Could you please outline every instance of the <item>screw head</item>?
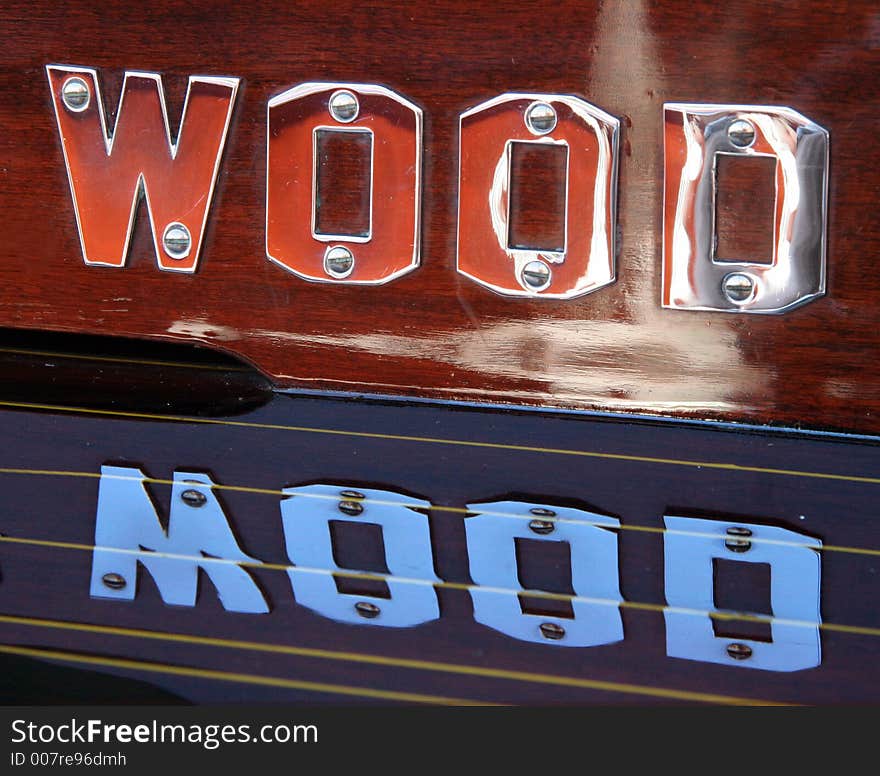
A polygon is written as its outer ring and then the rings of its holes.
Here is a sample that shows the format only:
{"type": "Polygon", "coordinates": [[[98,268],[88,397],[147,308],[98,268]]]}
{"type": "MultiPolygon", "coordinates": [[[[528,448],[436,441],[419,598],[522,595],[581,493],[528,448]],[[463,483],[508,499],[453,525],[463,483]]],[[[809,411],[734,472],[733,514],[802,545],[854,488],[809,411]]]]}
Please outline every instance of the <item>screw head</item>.
{"type": "Polygon", "coordinates": [[[727,274],[722,281],[722,290],[726,298],[731,302],[740,305],[753,301],[757,293],[757,284],[755,278],[747,273],[736,272],[727,274]]]}
{"type": "Polygon", "coordinates": [[[550,640],[561,640],[565,635],[565,629],[561,626],[552,622],[545,622],[540,624],[539,629],[544,638],[550,640]]]}
{"type": "Polygon", "coordinates": [[[753,652],[752,648],[746,644],[735,642],[727,645],[726,652],[733,660],[744,660],[748,659],[752,656],[753,652]]]}
{"type": "Polygon", "coordinates": [[[539,519],[534,519],[529,522],[530,531],[540,535],[546,535],[551,533],[555,530],[555,525],[551,520],[539,519]]]}
{"type": "Polygon", "coordinates": [[[181,260],[187,257],[190,253],[192,245],[192,239],[189,231],[187,227],[181,223],[177,222],[172,222],[166,226],[162,237],[163,248],[170,258],[177,260],[181,260]]]}
{"type": "Polygon", "coordinates": [[[354,257],[350,250],[342,246],[334,246],[327,249],[324,258],[324,269],[327,274],[337,279],[343,279],[349,276],[353,270],[354,266],[354,257]]]}
{"type": "Polygon", "coordinates": [[[358,491],[349,489],[340,491],[339,495],[345,499],[361,499],[361,500],[366,498],[365,494],[358,491]]]}
{"type": "Polygon", "coordinates": [[[549,133],[556,127],[557,121],[557,115],[555,110],[552,105],[542,101],[536,101],[529,105],[525,114],[525,123],[530,132],[536,135],[543,135],[549,133]]]}
{"type": "Polygon", "coordinates": [[[728,138],[732,145],[738,148],[748,148],[754,143],[756,135],[754,126],[748,121],[744,119],[736,119],[728,125],[727,133],[728,138]]]}
{"type": "Polygon", "coordinates": [[[355,609],[360,616],[369,619],[373,619],[379,616],[381,612],[379,607],[372,603],[363,601],[359,601],[354,606],[355,609]]]}
{"type": "Polygon", "coordinates": [[[90,93],[89,86],[83,78],[76,76],[72,76],[65,80],[61,88],[61,94],[62,100],[66,108],[73,112],[82,112],[88,108],[90,101],[90,93]]]}
{"type": "MultiPolygon", "coordinates": [[[[725,546],[729,551],[740,553],[746,552],[751,549],[752,543],[745,538],[733,538],[725,540],[725,546]]],[[[749,529],[735,526],[727,529],[726,533],[732,537],[751,537],[753,532],[749,529]]]]}
{"type": "Polygon", "coordinates": [[[195,508],[203,507],[207,501],[207,496],[199,490],[193,489],[186,489],[181,494],[181,500],[189,506],[195,508]]]}
{"type": "Polygon", "coordinates": [[[553,510],[548,508],[542,507],[534,507],[529,510],[531,514],[536,516],[543,517],[555,517],[557,513],[553,510]]]}
{"type": "Polygon", "coordinates": [[[527,263],[523,268],[521,272],[521,281],[528,290],[537,291],[541,291],[549,286],[552,278],[552,274],[549,266],[542,261],[538,260],[534,260],[527,263]]]}
{"type": "Polygon", "coordinates": [[[108,588],[114,590],[121,590],[125,588],[127,584],[126,578],[117,573],[112,572],[102,575],[102,583],[108,588]]]}
{"type": "Polygon", "coordinates": [[[351,92],[347,90],[339,90],[332,94],[329,101],[329,110],[334,119],[342,123],[349,123],[355,119],[359,113],[359,103],[357,97],[351,92]]]}
{"type": "Polygon", "coordinates": [[[343,500],[338,503],[338,509],[345,514],[352,516],[356,516],[362,514],[364,510],[364,508],[362,504],[356,501],[348,500],[343,500]]]}

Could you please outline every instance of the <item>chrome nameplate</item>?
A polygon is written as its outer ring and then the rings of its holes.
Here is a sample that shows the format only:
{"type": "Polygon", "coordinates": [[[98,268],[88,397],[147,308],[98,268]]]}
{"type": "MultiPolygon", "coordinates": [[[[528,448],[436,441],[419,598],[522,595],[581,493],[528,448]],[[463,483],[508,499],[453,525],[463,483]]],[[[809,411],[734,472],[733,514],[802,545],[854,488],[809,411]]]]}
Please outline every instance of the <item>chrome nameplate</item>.
{"type": "Polygon", "coordinates": [[[665,104],[665,185],[663,263],[663,307],[729,312],[782,313],[825,294],[825,245],[829,152],[827,131],[791,109],[762,106],[671,104],[665,104]],[[715,227],[716,165],[719,155],[775,159],[776,181],[773,252],[769,263],[759,263],[746,256],[722,260],[717,256],[715,227]]]}
{"type": "MultiPolygon", "coordinates": [[[[665,147],[661,304],[663,308],[741,313],[783,313],[825,294],[829,132],[788,107],[670,103],[664,106],[665,147]],[[777,183],[772,256],[766,264],[747,256],[720,260],[715,251],[716,162],[720,155],[774,159],[777,183]]],[[[494,293],[509,296],[568,300],[601,290],[616,279],[616,209],[620,122],[611,114],[575,95],[510,92],[479,103],[460,115],[456,271],[494,293]],[[512,233],[513,156],[523,150],[561,152],[564,157],[559,237],[546,244],[519,241],[512,233]]],[[[374,286],[391,282],[421,266],[423,110],[403,95],[379,84],[307,82],[281,92],[267,102],[265,259],[306,281],[374,286]],[[326,147],[348,143],[358,146],[366,161],[363,179],[332,171],[326,147]],[[335,193],[352,189],[363,205],[328,221],[322,214],[335,193]]],[[[195,273],[238,87],[239,78],[192,76],[177,139],[171,140],[160,74],[127,72],[113,130],[108,134],[97,72],[89,67],[46,66],[84,260],[89,265],[124,267],[139,195],[147,201],[159,269],[195,273]]]]}

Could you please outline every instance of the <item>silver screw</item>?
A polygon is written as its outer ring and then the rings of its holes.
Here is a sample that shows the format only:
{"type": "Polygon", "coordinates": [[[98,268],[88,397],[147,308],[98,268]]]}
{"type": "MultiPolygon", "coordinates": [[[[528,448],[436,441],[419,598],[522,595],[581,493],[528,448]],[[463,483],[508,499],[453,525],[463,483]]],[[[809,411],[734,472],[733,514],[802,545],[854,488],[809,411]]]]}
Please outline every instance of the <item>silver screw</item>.
{"type": "Polygon", "coordinates": [[[340,90],[332,94],[329,101],[329,110],[334,119],[342,123],[349,123],[355,119],[359,113],[359,103],[357,97],[349,91],[345,90],[340,90]]]}
{"type": "Polygon", "coordinates": [[[121,575],[117,573],[107,573],[102,576],[102,583],[108,588],[115,590],[121,590],[125,588],[127,583],[126,579],[121,575]]]}
{"type": "Polygon", "coordinates": [[[324,260],[324,268],[326,273],[331,276],[338,279],[342,279],[350,275],[354,267],[354,257],[350,250],[341,246],[336,246],[326,249],[324,260]]]}
{"type": "Polygon", "coordinates": [[[364,506],[356,501],[345,500],[339,502],[338,509],[345,514],[352,516],[356,516],[362,514],[364,510],[364,506]]]}
{"type": "Polygon", "coordinates": [[[735,660],[744,660],[748,659],[752,656],[753,652],[752,648],[745,644],[737,642],[728,644],[726,650],[728,655],[735,660]]]}
{"type": "Polygon", "coordinates": [[[342,490],[339,495],[345,499],[366,499],[365,494],[355,490],[342,490]]]}
{"type": "Polygon", "coordinates": [[[539,291],[549,287],[551,280],[551,271],[548,265],[538,259],[527,263],[523,268],[521,272],[521,279],[524,285],[532,290],[539,291]]]}
{"type": "Polygon", "coordinates": [[[557,513],[553,510],[548,508],[542,507],[534,507],[530,509],[530,514],[541,517],[555,517],[557,513]]]}
{"type": "Polygon", "coordinates": [[[373,619],[379,616],[381,612],[380,608],[374,604],[363,601],[355,603],[354,607],[359,615],[367,619],[373,619]]]}
{"type": "Polygon", "coordinates": [[[81,112],[87,109],[90,102],[90,91],[88,85],[84,79],[76,76],[72,76],[63,83],[61,90],[61,96],[64,104],[71,112],[81,112]]]}
{"type": "Polygon", "coordinates": [[[543,518],[551,518],[556,517],[556,512],[551,509],[543,507],[534,507],[530,509],[530,513],[538,518],[529,522],[529,527],[533,532],[541,535],[545,535],[551,533],[555,530],[555,523],[551,520],[543,518]]]}
{"type": "Polygon", "coordinates": [[[207,501],[206,495],[200,491],[195,489],[186,489],[181,494],[181,500],[189,506],[195,508],[204,506],[207,501]]]}
{"type": "Polygon", "coordinates": [[[549,104],[545,102],[534,102],[526,109],[525,119],[525,123],[530,132],[536,135],[543,135],[549,133],[556,127],[557,121],[557,115],[555,109],[549,104]]]}
{"type": "Polygon", "coordinates": [[[729,141],[735,146],[739,148],[748,148],[754,143],[756,134],[754,126],[748,121],[744,119],[736,119],[729,124],[727,132],[729,141]]]}
{"type": "Polygon", "coordinates": [[[743,304],[752,301],[756,295],[757,289],[755,278],[745,273],[735,272],[737,273],[730,273],[723,278],[722,283],[722,290],[726,298],[731,302],[735,304],[743,304]]]}
{"type": "MultiPolygon", "coordinates": [[[[746,552],[751,549],[752,543],[745,538],[732,538],[725,541],[725,545],[727,549],[733,552],[740,553],[746,552]]],[[[726,532],[730,537],[751,537],[753,532],[749,529],[740,527],[729,527],[726,532]]]]}
{"type": "Polygon", "coordinates": [[[187,227],[181,223],[177,222],[173,222],[167,225],[163,233],[163,248],[170,258],[178,260],[184,259],[189,255],[192,245],[192,241],[190,233],[187,227]]]}
{"type": "Polygon", "coordinates": [[[561,626],[555,623],[549,622],[540,623],[539,629],[544,638],[551,640],[559,640],[565,637],[565,629],[561,626]]]}

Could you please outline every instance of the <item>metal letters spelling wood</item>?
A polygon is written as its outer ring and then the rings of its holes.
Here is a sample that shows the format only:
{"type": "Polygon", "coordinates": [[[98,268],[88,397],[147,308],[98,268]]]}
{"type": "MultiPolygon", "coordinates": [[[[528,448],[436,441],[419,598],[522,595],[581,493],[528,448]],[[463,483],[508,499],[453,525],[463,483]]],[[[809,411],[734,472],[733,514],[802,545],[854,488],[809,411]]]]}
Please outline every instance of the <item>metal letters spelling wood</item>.
{"type": "MultiPolygon", "coordinates": [[[[787,673],[821,664],[820,625],[820,540],[786,529],[758,524],[666,515],[664,537],[667,654],[672,657],[787,673]],[[714,600],[714,560],[765,564],[769,567],[772,616],[718,609],[714,600]],[[770,624],[771,642],[715,635],[713,613],[757,618],[770,624]]],[[[591,647],[623,640],[617,534],[618,518],[558,505],[507,501],[466,505],[465,535],[475,621],[518,640],[565,647],[591,647]],[[520,597],[554,594],[521,587],[517,540],[567,543],[573,596],[561,596],[571,604],[571,616],[529,612],[520,597]]],[[[436,573],[430,527],[431,502],[394,492],[326,484],[284,488],[279,508],[289,565],[286,569],[297,603],[339,623],[395,628],[412,627],[441,618],[435,585],[444,584],[436,573]],[[339,566],[331,525],[340,522],[372,525],[381,531],[386,575],[339,566]],[[335,578],[365,576],[384,580],[388,595],[341,592],[335,578]]],[[[165,603],[194,607],[200,569],[210,578],[225,610],[257,614],[269,612],[268,602],[251,575],[265,564],[243,552],[206,474],[174,472],[167,530],[160,521],[146,488],[147,476],[138,468],[106,465],[101,469],[90,592],[93,597],[135,600],[138,562],[150,573],[165,603]]]]}
{"type": "MultiPolygon", "coordinates": [[[[828,131],[784,106],[665,104],[662,302],[663,308],[750,313],[782,313],[825,294],[828,131]],[[776,161],[776,190],[773,254],[768,264],[745,257],[721,261],[715,254],[716,162],[723,155],[768,157],[776,161]]],[[[555,94],[509,93],[477,105],[460,116],[457,272],[494,292],[514,297],[569,299],[595,291],[614,281],[619,121],[577,97],[555,94]],[[517,144],[563,148],[566,154],[564,240],[547,250],[513,245],[510,236],[511,155],[517,144]]],[[[422,111],[407,99],[380,85],[306,82],[269,100],[267,115],[266,254],[272,262],[308,281],[372,285],[386,283],[417,268],[420,262],[422,111]],[[364,231],[328,234],[317,228],[318,133],[359,133],[370,139],[369,227],[364,231]]],[[[146,197],[160,269],[194,273],[239,79],[191,76],[177,142],[171,140],[159,74],[127,72],[114,129],[108,136],[96,71],[88,68],[50,65],[47,69],[85,263],[124,267],[139,193],[146,197]]]]}

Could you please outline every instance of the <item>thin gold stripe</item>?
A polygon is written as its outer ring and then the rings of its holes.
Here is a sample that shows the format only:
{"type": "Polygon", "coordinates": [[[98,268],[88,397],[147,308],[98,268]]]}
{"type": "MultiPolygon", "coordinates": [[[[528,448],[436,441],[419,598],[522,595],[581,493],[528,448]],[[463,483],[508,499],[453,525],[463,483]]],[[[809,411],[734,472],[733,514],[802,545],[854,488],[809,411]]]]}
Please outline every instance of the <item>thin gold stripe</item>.
{"type": "Polygon", "coordinates": [[[366,664],[498,679],[529,683],[642,695],[657,698],[732,705],[786,705],[790,704],[731,696],[580,678],[440,662],[388,657],[355,652],[339,651],[209,637],[135,629],[4,615],[0,615],[0,622],[4,623],[134,638],[139,638],[202,646],[208,646],[366,664]]]}
{"type": "MultiPolygon", "coordinates": [[[[42,476],[59,476],[101,480],[102,476],[117,479],[127,479],[146,484],[173,486],[173,480],[163,478],[141,477],[121,477],[117,475],[105,475],[99,472],[87,472],[67,470],[56,470],[1,467],[0,474],[42,476]]],[[[839,545],[824,545],[818,546],[790,541],[752,538],[750,542],[796,547],[808,547],[818,552],[836,552],[880,557],[880,550],[839,545]]],[[[286,495],[284,490],[212,483],[208,486],[213,490],[235,492],[282,497],[286,495]]],[[[649,533],[660,535],[671,534],[705,538],[710,535],[697,532],[673,531],[660,527],[619,524],[615,530],[649,533]]],[[[465,508],[430,504],[426,510],[471,516],[475,511],[465,508]]],[[[422,505],[405,502],[392,502],[374,499],[363,499],[361,503],[411,508],[426,509],[422,505]]],[[[502,513],[494,511],[480,514],[488,514],[520,520],[525,519],[523,515],[502,513]]],[[[329,499],[332,497],[315,494],[301,493],[296,496],[302,498],[329,499]]],[[[562,522],[597,526],[596,522],[567,519],[562,522]]],[[[265,568],[267,564],[258,564],[265,568]]]]}
{"type": "MultiPolygon", "coordinates": [[[[695,616],[708,617],[714,620],[725,622],[738,621],[760,623],[771,625],[775,623],[857,635],[880,636],[880,628],[786,619],[739,612],[712,611],[625,600],[605,599],[527,589],[517,590],[435,580],[412,579],[403,577],[355,571],[320,569],[284,564],[266,563],[259,561],[245,561],[157,552],[150,552],[153,556],[205,564],[213,563],[234,565],[245,568],[287,572],[294,570],[303,573],[321,574],[344,578],[420,585],[452,590],[487,592],[569,602],[578,602],[660,613],[674,612],[695,616]]],[[[0,536],[0,543],[4,543],[86,551],[99,551],[138,556],[148,554],[141,550],[126,549],[69,542],[0,536]]]]}
{"type": "Polygon", "coordinates": [[[880,484],[880,477],[874,477],[749,466],[731,463],[713,462],[578,450],[474,441],[334,429],[220,419],[156,414],[19,402],[0,401],[1,407],[133,418],[167,422],[186,423],[296,432],[398,441],[505,450],[655,464],[680,466],[692,468],[833,480],[871,484],[880,484]]]}
{"type": "Polygon", "coordinates": [[[437,696],[308,681],[178,666],[126,659],[90,656],[50,649],[34,649],[0,644],[1,653],[93,666],[119,668],[153,673],[200,678],[223,681],[360,697],[365,697],[391,701],[454,706],[495,706],[499,704],[437,696]]]}
{"type": "Polygon", "coordinates": [[[0,353],[29,356],[44,358],[52,358],[91,361],[105,363],[115,363],[137,365],[158,366],[228,372],[242,372],[251,371],[244,367],[236,365],[225,366],[214,364],[204,364],[147,359],[136,359],[123,357],[105,356],[48,351],[32,350],[20,348],[0,348],[0,353]]]}

